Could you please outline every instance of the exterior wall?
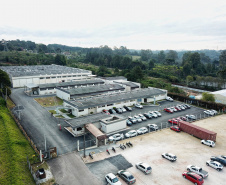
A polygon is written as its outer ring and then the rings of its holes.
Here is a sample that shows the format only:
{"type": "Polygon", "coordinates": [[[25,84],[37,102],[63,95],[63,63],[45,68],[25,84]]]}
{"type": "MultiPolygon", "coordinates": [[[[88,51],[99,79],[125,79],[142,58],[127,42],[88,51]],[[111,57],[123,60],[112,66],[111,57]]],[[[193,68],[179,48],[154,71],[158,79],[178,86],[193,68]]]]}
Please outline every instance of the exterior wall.
{"type": "Polygon", "coordinates": [[[44,90],[38,89],[39,93],[39,95],[53,94],[57,93],[56,92],[56,89],[54,88],[47,88],[44,90]]]}
{"type": "Polygon", "coordinates": [[[127,128],[126,127],[126,120],[119,120],[118,122],[114,122],[114,123],[107,124],[101,121],[100,124],[101,124],[101,128],[100,130],[106,133],[109,133],[123,129],[127,128]]]}
{"type": "Polygon", "coordinates": [[[51,75],[35,76],[17,77],[12,77],[12,81],[13,85],[14,88],[19,87],[23,87],[28,84],[30,83],[39,84],[55,83],[66,82],[81,80],[84,80],[89,79],[91,78],[87,75],[91,75],[91,73],[80,73],[78,74],[67,74],[51,75]]]}
{"type": "Polygon", "coordinates": [[[73,128],[72,131],[75,135],[79,135],[84,134],[84,129],[85,128],[81,127],[82,129],[81,130],[78,128],[73,128]]]}
{"type": "Polygon", "coordinates": [[[58,89],[56,89],[56,96],[62,99],[66,100],[70,100],[70,94],[69,94],[58,89]]]}

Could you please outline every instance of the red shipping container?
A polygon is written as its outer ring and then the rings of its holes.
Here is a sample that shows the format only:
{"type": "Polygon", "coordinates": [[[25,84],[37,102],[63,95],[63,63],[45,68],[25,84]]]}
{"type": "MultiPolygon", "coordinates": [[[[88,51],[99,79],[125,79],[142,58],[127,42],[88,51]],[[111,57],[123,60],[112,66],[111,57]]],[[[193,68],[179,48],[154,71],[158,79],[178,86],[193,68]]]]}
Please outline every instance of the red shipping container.
{"type": "Polygon", "coordinates": [[[207,140],[211,140],[215,142],[216,142],[216,135],[218,134],[212,131],[210,131],[206,129],[193,124],[185,121],[179,121],[178,125],[181,130],[185,132],[198,138],[207,140]]]}

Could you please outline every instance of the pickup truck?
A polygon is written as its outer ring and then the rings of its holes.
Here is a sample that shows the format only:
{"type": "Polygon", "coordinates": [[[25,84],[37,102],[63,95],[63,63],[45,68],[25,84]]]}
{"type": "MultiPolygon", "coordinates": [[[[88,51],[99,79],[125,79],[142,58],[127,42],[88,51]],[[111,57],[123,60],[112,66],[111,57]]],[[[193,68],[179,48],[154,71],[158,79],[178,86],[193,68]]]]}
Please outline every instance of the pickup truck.
{"type": "Polygon", "coordinates": [[[208,172],[204,170],[200,167],[193,165],[189,165],[188,167],[187,165],[187,170],[191,172],[193,172],[199,175],[203,178],[207,178],[208,176],[208,172]]]}

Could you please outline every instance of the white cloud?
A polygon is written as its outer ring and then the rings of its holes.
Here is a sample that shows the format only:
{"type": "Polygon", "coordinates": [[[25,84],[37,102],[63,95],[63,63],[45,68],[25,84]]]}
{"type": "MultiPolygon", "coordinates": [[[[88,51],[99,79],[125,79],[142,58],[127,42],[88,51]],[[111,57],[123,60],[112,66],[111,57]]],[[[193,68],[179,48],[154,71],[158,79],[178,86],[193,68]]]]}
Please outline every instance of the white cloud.
{"type": "Polygon", "coordinates": [[[198,0],[170,0],[95,0],[63,0],[65,1],[53,0],[23,0],[17,1],[9,0],[2,3],[0,14],[0,38],[12,40],[17,39],[30,40],[47,44],[50,43],[56,43],[76,46],[89,47],[104,45],[117,46],[125,45],[128,48],[142,49],[140,48],[153,49],[211,49],[215,48],[226,49],[226,36],[224,32],[226,25],[226,16],[225,12],[226,6],[226,2],[222,0],[213,1],[209,0],[204,1],[198,0]]]}

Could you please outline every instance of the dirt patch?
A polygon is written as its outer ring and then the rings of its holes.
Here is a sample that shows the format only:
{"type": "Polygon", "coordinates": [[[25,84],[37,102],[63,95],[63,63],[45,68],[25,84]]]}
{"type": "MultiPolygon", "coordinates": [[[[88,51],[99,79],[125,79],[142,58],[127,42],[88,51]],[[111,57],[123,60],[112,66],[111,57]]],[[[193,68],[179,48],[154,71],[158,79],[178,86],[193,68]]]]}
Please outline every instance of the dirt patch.
{"type": "Polygon", "coordinates": [[[41,106],[46,107],[56,106],[63,105],[63,100],[55,96],[53,97],[46,97],[38,98],[34,98],[41,106]]]}

